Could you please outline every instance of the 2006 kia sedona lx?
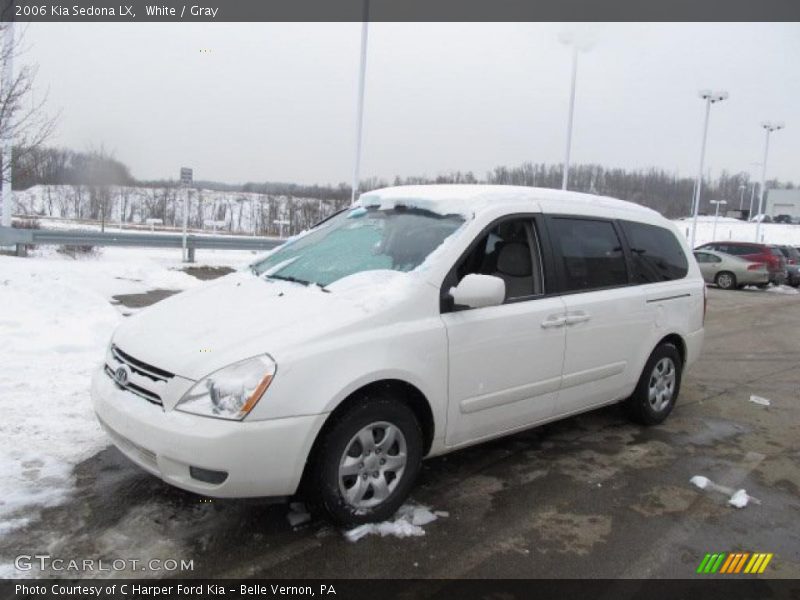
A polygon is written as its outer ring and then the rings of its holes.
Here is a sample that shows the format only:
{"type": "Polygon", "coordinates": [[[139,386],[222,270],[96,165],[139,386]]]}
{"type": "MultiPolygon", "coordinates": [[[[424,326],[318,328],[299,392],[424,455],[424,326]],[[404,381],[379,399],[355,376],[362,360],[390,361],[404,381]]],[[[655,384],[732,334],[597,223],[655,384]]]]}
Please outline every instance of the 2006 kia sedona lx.
{"type": "Polygon", "coordinates": [[[446,185],[390,188],[363,194],[356,205],[323,222],[241,271],[165,300],[126,320],[114,333],[103,364],[92,379],[92,395],[97,416],[118,448],[139,466],[180,488],[215,497],[289,496],[301,489],[310,502],[337,523],[352,524],[385,519],[399,507],[413,486],[423,459],[622,400],[635,420],[648,425],[663,422],[677,401],[683,370],[697,358],[703,339],[705,284],[689,249],[670,222],[648,208],[610,198],[538,188],[446,185]]]}

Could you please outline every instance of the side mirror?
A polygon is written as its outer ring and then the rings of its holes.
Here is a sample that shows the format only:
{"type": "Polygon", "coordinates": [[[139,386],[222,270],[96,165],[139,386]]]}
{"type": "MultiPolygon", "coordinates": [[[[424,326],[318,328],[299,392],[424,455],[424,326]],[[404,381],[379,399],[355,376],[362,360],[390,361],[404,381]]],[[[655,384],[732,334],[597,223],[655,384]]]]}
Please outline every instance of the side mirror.
{"type": "Polygon", "coordinates": [[[471,308],[477,308],[501,305],[505,298],[505,282],[500,278],[495,276],[479,274],[467,274],[458,285],[450,289],[450,294],[453,298],[454,304],[471,308]]]}

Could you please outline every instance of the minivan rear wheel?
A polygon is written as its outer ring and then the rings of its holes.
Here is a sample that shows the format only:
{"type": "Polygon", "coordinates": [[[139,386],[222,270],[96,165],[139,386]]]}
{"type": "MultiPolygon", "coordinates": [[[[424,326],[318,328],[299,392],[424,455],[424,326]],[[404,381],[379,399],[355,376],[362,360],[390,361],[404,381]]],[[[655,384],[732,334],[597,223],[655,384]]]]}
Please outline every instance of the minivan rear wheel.
{"type": "Polygon", "coordinates": [[[423,447],[423,435],[414,413],[405,403],[388,395],[374,396],[368,393],[350,406],[340,415],[333,416],[335,420],[323,433],[312,460],[310,475],[305,487],[311,507],[336,524],[350,526],[386,520],[394,514],[407,497],[420,470],[423,447]]]}
{"type": "Polygon", "coordinates": [[[655,425],[664,421],[673,409],[679,393],[682,371],[682,362],[680,354],[676,346],[671,343],[663,343],[654,350],[647,362],[634,392],[625,402],[629,414],[634,421],[646,425],[655,425]]]}
{"type": "Polygon", "coordinates": [[[731,289],[735,289],[737,285],[736,278],[734,274],[730,272],[723,271],[717,274],[715,280],[716,283],[719,288],[727,290],[731,289]]]}

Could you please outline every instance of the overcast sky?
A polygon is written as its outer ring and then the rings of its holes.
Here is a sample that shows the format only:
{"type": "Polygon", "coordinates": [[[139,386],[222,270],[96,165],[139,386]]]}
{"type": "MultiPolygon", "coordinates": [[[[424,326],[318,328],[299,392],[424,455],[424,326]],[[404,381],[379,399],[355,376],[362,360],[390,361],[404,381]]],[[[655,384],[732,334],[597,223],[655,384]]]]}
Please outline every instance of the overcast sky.
{"type": "MultiPolygon", "coordinates": [[[[407,24],[370,24],[362,176],[431,175],[450,170],[471,170],[480,176],[496,165],[516,165],[526,161],[557,163],[563,161],[570,75],[570,51],[557,40],[565,29],[591,30],[596,45],[579,59],[572,161],[628,168],[655,166],[694,177],[698,164],[704,106],[696,94],[701,88],[727,89],[731,99],[712,107],[707,162],[713,177],[722,170],[758,172],[765,137],[758,124],[765,119],[784,120],[788,128],[772,136],[768,176],[800,182],[800,24],[600,24],[588,26],[556,24],[407,24]]],[[[38,94],[49,88],[49,105],[63,114],[53,143],[81,150],[103,145],[130,166],[135,178],[176,178],[181,165],[194,167],[196,179],[317,183],[350,182],[352,167],[360,24],[186,24],[69,24],[30,24],[25,61],[39,63],[38,94]]]]}

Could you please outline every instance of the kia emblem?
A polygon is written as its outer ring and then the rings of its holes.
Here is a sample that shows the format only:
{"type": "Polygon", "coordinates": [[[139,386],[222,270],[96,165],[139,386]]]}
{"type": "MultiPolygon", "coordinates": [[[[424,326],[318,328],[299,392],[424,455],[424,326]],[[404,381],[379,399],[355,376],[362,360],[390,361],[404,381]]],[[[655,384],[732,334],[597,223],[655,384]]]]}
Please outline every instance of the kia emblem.
{"type": "Polygon", "coordinates": [[[121,366],[114,372],[114,380],[117,385],[123,388],[127,385],[129,377],[129,369],[125,366],[121,366]]]}

